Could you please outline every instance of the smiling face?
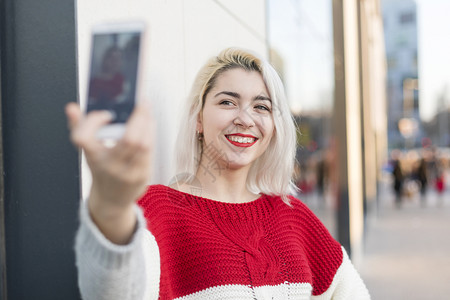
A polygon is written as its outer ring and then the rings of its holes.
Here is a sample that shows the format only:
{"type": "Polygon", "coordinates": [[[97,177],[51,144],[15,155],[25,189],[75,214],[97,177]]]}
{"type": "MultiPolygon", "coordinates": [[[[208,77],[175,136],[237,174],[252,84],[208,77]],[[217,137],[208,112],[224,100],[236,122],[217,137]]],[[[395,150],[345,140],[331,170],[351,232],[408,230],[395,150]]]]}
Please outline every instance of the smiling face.
{"type": "Polygon", "coordinates": [[[203,152],[201,160],[201,165],[210,164],[212,160],[223,168],[236,169],[248,167],[267,149],[274,132],[274,124],[272,116],[272,103],[266,86],[260,73],[255,71],[247,71],[241,68],[233,68],[222,73],[216,78],[215,83],[206,96],[202,111],[198,119],[197,130],[203,134],[203,152]]]}

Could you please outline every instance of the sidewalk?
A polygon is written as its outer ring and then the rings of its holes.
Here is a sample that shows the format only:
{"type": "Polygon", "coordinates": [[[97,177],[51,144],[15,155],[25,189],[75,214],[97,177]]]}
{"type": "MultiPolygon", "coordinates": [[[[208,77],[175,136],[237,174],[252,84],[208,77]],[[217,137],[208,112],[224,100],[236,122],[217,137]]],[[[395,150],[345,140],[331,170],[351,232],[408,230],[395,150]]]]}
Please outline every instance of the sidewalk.
{"type": "Polygon", "coordinates": [[[378,216],[369,217],[366,235],[364,259],[359,267],[359,271],[369,290],[373,300],[419,300],[429,299],[438,300],[450,299],[450,192],[448,191],[439,199],[437,194],[433,190],[428,192],[426,205],[421,207],[419,194],[410,199],[404,199],[402,207],[397,209],[394,205],[394,197],[386,185],[383,194],[379,203],[378,216]]]}

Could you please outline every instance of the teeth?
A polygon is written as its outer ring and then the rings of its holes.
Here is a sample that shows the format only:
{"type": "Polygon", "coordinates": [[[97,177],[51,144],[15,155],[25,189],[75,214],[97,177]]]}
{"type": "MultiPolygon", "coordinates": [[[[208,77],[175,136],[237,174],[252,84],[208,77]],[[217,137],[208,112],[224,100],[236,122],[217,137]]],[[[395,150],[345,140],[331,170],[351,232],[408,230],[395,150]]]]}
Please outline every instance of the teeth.
{"type": "Polygon", "coordinates": [[[232,141],[240,143],[253,143],[255,139],[253,138],[246,137],[232,136],[227,137],[232,141]]]}

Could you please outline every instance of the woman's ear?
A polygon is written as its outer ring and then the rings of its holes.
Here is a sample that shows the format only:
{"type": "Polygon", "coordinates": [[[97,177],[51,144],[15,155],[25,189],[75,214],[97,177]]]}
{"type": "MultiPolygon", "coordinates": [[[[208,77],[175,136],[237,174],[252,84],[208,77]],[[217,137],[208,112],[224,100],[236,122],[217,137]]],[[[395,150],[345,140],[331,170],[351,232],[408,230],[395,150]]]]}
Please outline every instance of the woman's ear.
{"type": "Polygon", "coordinates": [[[202,117],[202,113],[200,112],[197,117],[197,121],[196,130],[198,133],[203,133],[202,117]]]}

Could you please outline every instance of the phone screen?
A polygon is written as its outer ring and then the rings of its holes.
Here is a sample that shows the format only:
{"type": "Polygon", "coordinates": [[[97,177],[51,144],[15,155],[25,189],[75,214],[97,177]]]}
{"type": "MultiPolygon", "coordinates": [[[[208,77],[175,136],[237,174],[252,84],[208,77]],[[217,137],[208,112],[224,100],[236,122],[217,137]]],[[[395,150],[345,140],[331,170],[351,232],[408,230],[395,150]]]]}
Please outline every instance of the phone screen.
{"type": "Polygon", "coordinates": [[[126,31],[128,32],[98,33],[93,34],[90,71],[88,93],[87,112],[94,110],[108,110],[112,112],[114,116],[112,123],[125,123],[128,119],[134,107],[135,102],[138,71],[139,56],[141,40],[141,31],[126,31]]]}

